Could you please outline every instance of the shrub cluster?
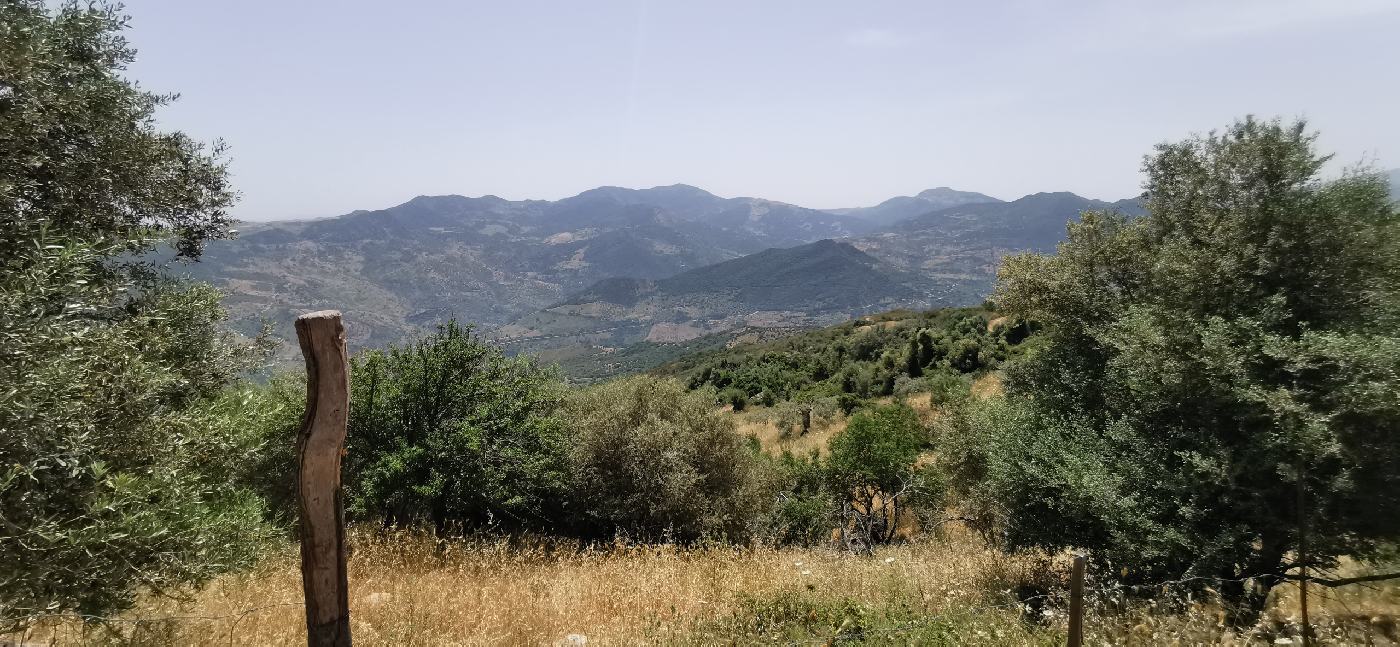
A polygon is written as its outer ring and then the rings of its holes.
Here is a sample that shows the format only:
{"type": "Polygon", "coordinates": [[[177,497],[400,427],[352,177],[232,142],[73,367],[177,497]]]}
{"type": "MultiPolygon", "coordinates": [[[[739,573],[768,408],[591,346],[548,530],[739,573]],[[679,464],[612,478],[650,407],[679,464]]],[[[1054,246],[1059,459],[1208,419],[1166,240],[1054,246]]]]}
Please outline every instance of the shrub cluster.
{"type": "Polygon", "coordinates": [[[1032,333],[1032,326],[1023,319],[999,318],[988,308],[957,308],[921,312],[897,311],[763,344],[742,346],[701,354],[658,369],[657,374],[681,376],[691,389],[715,388],[722,402],[733,404],[755,402],[768,406],[787,400],[845,396],[860,399],[930,390],[932,384],[924,378],[946,381],[946,375],[970,375],[993,369],[1019,353],[1022,342],[1032,333]]]}
{"type": "MultiPolygon", "coordinates": [[[[592,539],[762,541],[807,543],[830,537],[832,529],[847,525],[860,534],[862,545],[891,540],[898,507],[921,496],[936,481],[911,466],[928,444],[928,434],[911,409],[900,404],[856,413],[845,431],[832,438],[830,457],[769,456],[736,432],[733,418],[718,411],[712,391],[690,390],[674,379],[633,377],[568,392],[554,372],[527,360],[508,357],[466,328],[450,323],[417,341],[358,354],[352,361],[352,404],[344,472],[350,520],[395,526],[430,525],[440,531],[544,532],[592,539]]],[[[299,425],[296,380],[280,377],[246,398],[260,403],[249,409],[277,413],[259,416],[262,438],[247,488],[261,492],[273,511],[285,510],[292,493],[292,441],[299,425]]]]}

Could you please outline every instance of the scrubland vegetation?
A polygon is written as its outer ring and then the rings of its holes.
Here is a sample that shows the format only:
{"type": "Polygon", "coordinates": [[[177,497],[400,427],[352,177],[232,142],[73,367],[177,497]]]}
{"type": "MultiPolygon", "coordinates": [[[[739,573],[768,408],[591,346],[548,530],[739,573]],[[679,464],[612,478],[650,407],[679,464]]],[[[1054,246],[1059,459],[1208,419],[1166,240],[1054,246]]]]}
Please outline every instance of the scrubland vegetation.
{"type": "MultiPolygon", "coordinates": [[[[1400,528],[1400,285],[1396,212],[1382,179],[1362,169],[1328,181],[1306,126],[1247,118],[1215,133],[1161,146],[1145,160],[1147,216],[1085,212],[1056,254],[1007,257],[991,302],[978,308],[888,313],[763,344],[742,345],[686,357],[653,372],[578,389],[529,357],[510,357],[455,321],[420,339],[356,354],[344,478],[351,542],[352,624],[360,644],[535,644],[586,639],[607,644],[824,643],[1059,644],[1069,550],[1089,555],[1092,644],[1286,642],[1306,631],[1341,644],[1394,644],[1400,593],[1392,580],[1343,589],[1346,578],[1394,569],[1400,528]],[[1313,628],[1301,626],[1294,590],[1299,579],[1314,580],[1313,628]]],[[[25,641],[65,644],[296,644],[305,637],[292,532],[293,439],[302,417],[302,377],[261,372],[270,345],[225,331],[216,291],[178,275],[208,240],[229,234],[225,209],[233,199],[220,153],[153,127],[152,112],[169,99],[139,91],[118,74],[131,57],[115,10],[17,1],[1,6],[7,91],[0,101],[0,590],[0,628],[25,641]]]]}

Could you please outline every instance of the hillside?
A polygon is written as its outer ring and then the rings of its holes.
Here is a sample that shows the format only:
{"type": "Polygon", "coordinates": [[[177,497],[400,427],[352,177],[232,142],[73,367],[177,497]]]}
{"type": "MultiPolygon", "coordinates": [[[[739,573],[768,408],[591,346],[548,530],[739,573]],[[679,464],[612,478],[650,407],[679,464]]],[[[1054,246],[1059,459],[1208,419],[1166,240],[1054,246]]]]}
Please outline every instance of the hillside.
{"type": "Polygon", "coordinates": [[[323,220],[245,224],[239,239],[211,243],[202,262],[189,267],[191,272],[225,290],[234,327],[250,333],[264,317],[284,330],[294,313],[328,307],[340,308],[357,324],[348,332],[356,346],[383,344],[453,315],[488,326],[503,324],[603,279],[620,276],[655,279],[773,247],[787,247],[862,232],[867,226],[858,219],[756,198],[722,198],[688,185],[636,190],[603,186],[560,201],[506,200],[498,197],[422,196],[388,209],[356,212],[323,220]]]}
{"type": "Polygon", "coordinates": [[[744,327],[801,328],[893,306],[919,308],[976,303],[989,291],[996,263],[1006,253],[1025,250],[1049,251],[1064,237],[1064,223],[1085,209],[1114,208],[1137,211],[1131,201],[1108,203],[1064,193],[1035,194],[1010,202],[944,187],[888,200],[873,207],[825,212],[757,198],[724,198],[681,184],[641,190],[602,186],[559,201],[502,199],[498,197],[422,196],[388,209],[355,212],[321,220],[245,224],[239,239],[211,243],[202,262],[188,266],[191,273],[224,289],[233,327],[251,334],[265,318],[283,331],[296,312],[336,307],[357,323],[347,332],[354,347],[380,345],[423,330],[454,316],[497,331],[495,337],[564,362],[638,342],[674,343],[744,327]],[[826,239],[843,240],[851,245],[780,251],[826,239]]]}
{"type": "Polygon", "coordinates": [[[929,295],[928,306],[943,304],[970,304],[981,300],[990,290],[998,263],[1006,254],[1024,251],[1053,252],[1057,244],[1065,239],[1067,221],[1076,220],[1084,210],[1115,210],[1134,215],[1145,213],[1135,198],[1109,202],[1086,198],[1067,192],[1030,194],[1015,201],[966,204],[927,213],[901,221],[888,230],[850,240],[853,245],[885,263],[923,277],[923,289],[929,295]]]}
{"type": "Polygon", "coordinates": [[[516,352],[529,352],[560,363],[572,378],[590,380],[643,369],[676,357],[685,349],[726,345],[739,330],[792,330],[833,323],[854,316],[895,307],[921,309],[980,303],[991,289],[996,265],[1004,254],[1030,250],[1051,251],[1065,236],[1066,224],[1085,210],[1112,209],[1134,214],[1143,213],[1134,199],[1109,203],[1062,192],[1037,194],[1009,202],[973,203],[930,212],[902,221],[887,231],[837,242],[827,241],[788,250],[776,249],[678,274],[668,279],[616,278],[601,281],[547,308],[525,316],[495,331],[494,336],[516,352]]]}
{"type": "Polygon", "coordinates": [[[968,386],[968,376],[996,368],[1018,353],[1033,329],[1023,322],[1010,320],[980,306],[922,311],[897,310],[866,316],[837,325],[806,331],[774,340],[741,342],[687,354],[652,370],[654,374],[681,378],[692,388],[711,386],[728,393],[725,400],[752,399],[769,404],[797,397],[813,398],[845,396],[856,400],[968,386]]]}
{"type": "Polygon", "coordinates": [[[864,312],[885,309],[920,297],[911,284],[915,278],[896,268],[888,267],[847,243],[825,240],[789,249],[776,248],[660,279],[614,278],[601,281],[553,305],[495,330],[494,336],[518,351],[544,354],[546,358],[557,359],[592,352],[612,353],[617,348],[639,342],[676,343],[747,327],[770,328],[804,327],[841,321],[864,312]]]}

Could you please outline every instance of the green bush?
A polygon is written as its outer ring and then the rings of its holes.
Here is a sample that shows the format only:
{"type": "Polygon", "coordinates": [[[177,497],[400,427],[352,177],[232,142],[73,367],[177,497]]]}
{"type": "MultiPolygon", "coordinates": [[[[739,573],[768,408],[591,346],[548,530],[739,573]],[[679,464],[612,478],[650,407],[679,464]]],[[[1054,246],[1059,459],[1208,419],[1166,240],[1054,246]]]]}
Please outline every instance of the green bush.
{"type": "Polygon", "coordinates": [[[857,409],[863,405],[863,399],[850,393],[840,393],[836,398],[836,404],[838,409],[842,411],[845,415],[851,415],[857,409]]]}
{"type": "Polygon", "coordinates": [[[971,383],[965,376],[949,371],[940,371],[929,374],[925,379],[925,385],[930,392],[930,404],[936,408],[954,405],[970,397],[971,393],[971,383]]]}
{"type": "Polygon", "coordinates": [[[440,531],[456,525],[472,528],[549,529],[560,522],[568,486],[568,443],[565,425],[557,413],[563,385],[553,371],[544,370],[525,358],[506,358],[500,349],[482,342],[470,329],[452,321],[417,341],[357,354],[351,365],[352,388],[345,474],[351,516],[397,525],[430,522],[440,531]]]}
{"type": "Polygon", "coordinates": [[[571,457],[574,513],[579,531],[592,536],[625,535],[634,539],[691,541],[705,537],[743,540],[753,534],[770,496],[764,465],[735,431],[732,419],[713,410],[713,395],[689,391],[674,380],[634,377],[589,388],[571,395],[566,416],[574,430],[571,457]]]}
{"type": "Polygon", "coordinates": [[[930,490],[938,485],[933,471],[917,467],[916,462],[921,452],[930,445],[928,433],[913,410],[901,403],[859,413],[852,418],[846,428],[829,440],[828,474],[834,491],[849,493],[849,499],[842,502],[843,521],[858,542],[887,542],[893,540],[898,518],[903,506],[914,498],[931,496],[930,490]]]}
{"type": "Polygon", "coordinates": [[[256,494],[263,502],[267,521],[275,527],[290,531],[297,520],[295,475],[297,469],[295,445],[305,409],[306,389],[304,376],[300,374],[283,374],[272,377],[265,385],[245,382],[232,386],[206,405],[210,418],[228,430],[222,433],[235,440],[234,447],[226,447],[219,453],[209,452],[212,470],[227,475],[232,484],[256,494]]]}
{"type": "Polygon", "coordinates": [[[1155,475],[1135,458],[1144,451],[1133,447],[1129,436],[1099,435],[1087,421],[1046,416],[1025,401],[1001,398],[965,401],[951,415],[940,418],[939,465],[949,476],[948,486],[975,527],[1014,546],[1075,545],[1089,537],[1101,548],[1105,541],[1119,542],[1109,559],[1122,558],[1125,551],[1141,551],[1140,557],[1151,559],[1157,552],[1152,543],[1171,531],[1152,525],[1135,498],[1121,496],[1121,491],[1155,475]]]}
{"type": "Polygon", "coordinates": [[[831,531],[836,525],[837,498],[831,490],[824,465],[815,449],[810,455],[800,456],[785,452],[778,458],[772,460],[776,482],[774,504],[766,522],[765,539],[776,544],[797,544],[807,546],[828,541],[831,531]]]}
{"type": "Polygon", "coordinates": [[[731,405],[733,411],[743,411],[746,407],[748,403],[748,395],[742,390],[737,388],[729,387],[719,393],[719,403],[731,405]]]}

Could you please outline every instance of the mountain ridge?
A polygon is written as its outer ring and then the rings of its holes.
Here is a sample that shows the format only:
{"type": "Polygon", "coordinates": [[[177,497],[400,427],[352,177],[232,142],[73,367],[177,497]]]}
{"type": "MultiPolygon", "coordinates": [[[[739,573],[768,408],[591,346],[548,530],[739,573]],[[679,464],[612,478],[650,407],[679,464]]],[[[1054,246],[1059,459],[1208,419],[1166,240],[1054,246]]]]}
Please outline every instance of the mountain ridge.
{"type": "MultiPolygon", "coordinates": [[[[338,307],[354,322],[349,342],[358,347],[396,341],[454,316],[492,329],[550,309],[605,280],[658,281],[726,261],[836,239],[874,260],[867,264],[881,281],[911,290],[890,295],[885,304],[928,307],[976,303],[989,287],[994,260],[1008,251],[1050,248],[1063,237],[1064,221],[1083,209],[1112,204],[1060,193],[1060,205],[1024,206],[1028,197],[1005,203],[989,196],[939,187],[920,193],[956,199],[981,196],[982,201],[926,211],[882,229],[861,218],[751,197],[724,198],[685,183],[641,189],[602,186],[559,200],[509,200],[497,196],[421,195],[387,209],[353,211],[333,218],[243,224],[240,239],[211,243],[202,262],[189,266],[190,272],[223,288],[234,328],[251,335],[265,319],[283,326],[303,311],[338,307]],[[1031,235],[1014,236],[1030,222],[1031,235]]],[[[740,302],[787,315],[773,316],[773,325],[787,325],[817,311],[827,317],[844,297],[807,305],[789,301],[783,289],[751,289],[709,294],[710,304],[740,302]],[[766,305],[745,296],[749,291],[775,301],[766,305]]],[[[820,282],[825,269],[813,266],[787,274],[820,282]]],[[[794,281],[786,290],[805,295],[808,288],[794,281]]],[[[852,294],[868,288],[858,280],[850,282],[852,294]]],[[[738,272],[741,265],[722,266],[712,272],[738,272]]],[[[600,285],[626,291],[626,282],[600,285]]],[[[929,207],[927,199],[901,196],[929,207]]],[[[763,272],[778,272],[770,262],[763,272]]]]}
{"type": "Polygon", "coordinates": [[[741,328],[778,328],[823,325],[918,299],[920,295],[910,284],[913,277],[870,256],[849,243],[827,239],[791,248],[770,248],[757,253],[653,280],[624,277],[607,278],[558,302],[495,330],[494,337],[517,344],[516,349],[556,359],[571,356],[589,347],[602,352],[643,341],[674,343],[741,328]]]}
{"type": "Polygon", "coordinates": [[[1003,202],[996,198],[977,192],[955,190],[945,186],[926,189],[913,196],[897,196],[870,207],[827,210],[831,212],[860,218],[877,228],[887,227],[903,220],[933,211],[969,204],[989,202],[1003,202]]]}

